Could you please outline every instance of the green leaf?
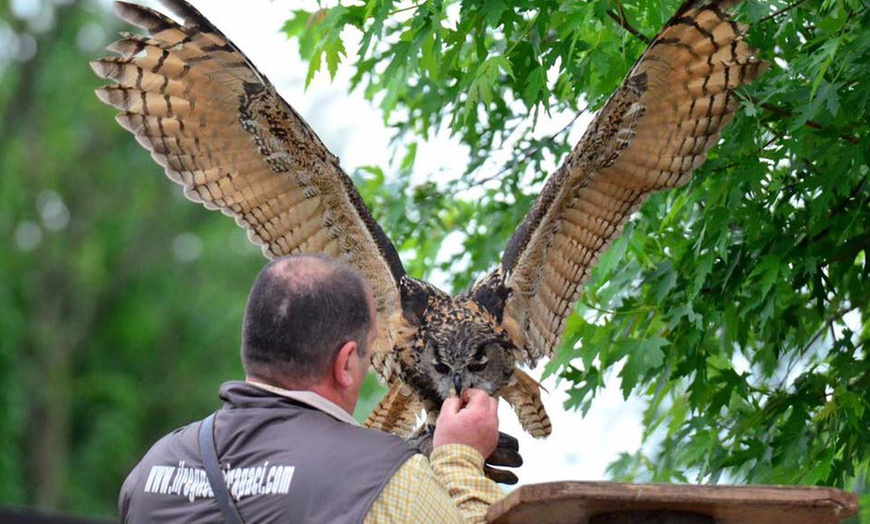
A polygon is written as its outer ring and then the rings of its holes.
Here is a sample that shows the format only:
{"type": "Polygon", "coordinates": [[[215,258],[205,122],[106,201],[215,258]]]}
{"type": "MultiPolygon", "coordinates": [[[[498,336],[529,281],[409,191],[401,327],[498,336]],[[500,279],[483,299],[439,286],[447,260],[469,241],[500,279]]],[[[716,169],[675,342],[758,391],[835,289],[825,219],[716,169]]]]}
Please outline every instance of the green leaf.
{"type": "Polygon", "coordinates": [[[328,69],[330,77],[334,79],[336,73],[342,57],[346,56],[344,45],[340,37],[336,37],[332,38],[328,38],[325,42],[325,50],[328,69]]]}
{"type": "Polygon", "coordinates": [[[624,398],[628,398],[640,380],[645,377],[653,370],[659,369],[663,364],[665,356],[662,348],[671,344],[668,340],[658,337],[652,337],[648,339],[619,341],[615,344],[620,347],[619,353],[624,354],[628,357],[622,370],[619,374],[621,378],[621,388],[624,398]]]}
{"type": "Polygon", "coordinates": [[[827,71],[833,62],[842,41],[842,37],[835,38],[824,43],[816,54],[814,60],[818,68],[818,70],[813,81],[810,93],[810,100],[815,99],[817,90],[823,81],[827,71]]]}
{"type": "Polygon", "coordinates": [[[522,97],[528,108],[539,102],[547,102],[546,93],[547,95],[546,82],[546,72],[543,67],[537,66],[531,72],[525,80],[525,87],[522,92],[522,97]]]}
{"type": "Polygon", "coordinates": [[[766,297],[772,288],[777,282],[779,278],[782,264],[780,255],[775,254],[769,254],[758,263],[749,276],[752,278],[760,279],[760,297],[766,297]]]}
{"type": "Polygon", "coordinates": [[[466,105],[466,112],[471,111],[476,104],[481,101],[488,106],[493,100],[493,91],[494,87],[499,81],[501,74],[512,76],[512,70],[509,61],[503,56],[496,55],[488,58],[480,65],[469,87],[466,105]]]}

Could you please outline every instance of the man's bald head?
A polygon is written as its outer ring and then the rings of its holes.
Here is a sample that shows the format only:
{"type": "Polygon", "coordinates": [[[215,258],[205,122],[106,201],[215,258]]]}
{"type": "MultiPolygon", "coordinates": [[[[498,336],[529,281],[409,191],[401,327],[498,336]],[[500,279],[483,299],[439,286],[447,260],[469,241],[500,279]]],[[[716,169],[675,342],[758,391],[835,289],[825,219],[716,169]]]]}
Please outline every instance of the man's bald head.
{"type": "Polygon", "coordinates": [[[368,298],[370,293],[367,283],[357,272],[330,258],[319,255],[299,255],[279,258],[272,261],[261,271],[251,290],[244,319],[241,354],[246,373],[250,376],[310,385],[325,375],[336,353],[345,342],[356,341],[361,353],[365,352],[366,338],[371,322],[368,298]]]}

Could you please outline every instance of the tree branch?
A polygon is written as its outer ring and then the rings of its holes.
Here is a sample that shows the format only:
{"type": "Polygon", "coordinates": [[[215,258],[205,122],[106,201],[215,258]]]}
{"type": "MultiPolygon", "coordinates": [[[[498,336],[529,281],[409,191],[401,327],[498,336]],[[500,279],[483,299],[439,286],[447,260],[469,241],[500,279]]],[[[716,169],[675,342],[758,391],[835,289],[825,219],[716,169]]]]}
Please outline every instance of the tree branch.
{"type": "Polygon", "coordinates": [[[418,9],[421,5],[420,3],[414,3],[412,5],[400,8],[398,8],[394,10],[387,15],[388,18],[400,13],[412,10],[418,9]]]}
{"type": "Polygon", "coordinates": [[[623,9],[621,2],[617,2],[617,6],[619,10],[619,14],[618,14],[612,10],[607,10],[606,14],[620,25],[619,26],[633,35],[646,44],[651,44],[652,39],[641,33],[628,22],[623,9]]]}
{"type": "Polygon", "coordinates": [[[808,0],[797,0],[797,1],[769,15],[759,19],[757,23],[762,23],[772,19],[788,11],[789,11],[806,2],[808,0]]]}
{"type": "MultiPolygon", "coordinates": [[[[804,345],[797,357],[800,358],[810,350],[812,345],[816,343],[827,330],[833,327],[834,323],[842,321],[846,314],[857,309],[857,307],[847,307],[835,312],[831,317],[827,318],[815,333],[808,343],[804,345]]],[[[832,338],[836,341],[836,336],[832,338]]],[[[787,377],[783,377],[784,380],[787,377]]]]}
{"type": "MultiPolygon", "coordinates": [[[[785,119],[789,119],[793,118],[793,114],[789,111],[769,103],[762,103],[758,105],[768,112],[781,117],[785,119]]],[[[808,120],[804,125],[812,129],[832,133],[836,132],[812,120],[808,120]]],[[[848,142],[854,145],[859,145],[860,141],[857,137],[846,134],[838,134],[839,138],[848,142]]],[[[754,103],[757,103],[757,99],[751,98],[754,103]]]]}

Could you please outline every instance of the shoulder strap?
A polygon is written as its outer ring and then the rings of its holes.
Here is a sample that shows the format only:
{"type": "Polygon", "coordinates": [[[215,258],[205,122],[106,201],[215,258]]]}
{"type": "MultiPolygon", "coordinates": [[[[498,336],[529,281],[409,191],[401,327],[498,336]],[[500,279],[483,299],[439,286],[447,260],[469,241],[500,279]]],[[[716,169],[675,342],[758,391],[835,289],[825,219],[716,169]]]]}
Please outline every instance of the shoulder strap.
{"type": "Polygon", "coordinates": [[[220,469],[216,449],[213,432],[214,420],[217,413],[213,413],[202,421],[199,432],[199,445],[204,467],[211,487],[217,501],[226,519],[226,524],[244,524],[238,511],[232,500],[230,493],[220,469]]]}

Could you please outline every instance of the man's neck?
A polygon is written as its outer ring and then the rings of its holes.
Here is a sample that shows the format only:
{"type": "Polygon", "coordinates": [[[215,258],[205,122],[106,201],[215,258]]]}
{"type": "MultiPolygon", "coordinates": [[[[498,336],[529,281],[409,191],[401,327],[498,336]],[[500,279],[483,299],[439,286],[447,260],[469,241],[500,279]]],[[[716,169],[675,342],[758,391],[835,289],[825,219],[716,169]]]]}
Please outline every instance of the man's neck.
{"type": "Polygon", "coordinates": [[[268,385],[290,391],[309,391],[317,394],[335,404],[351,415],[353,415],[354,406],[349,406],[336,389],[323,381],[318,383],[308,384],[303,384],[295,383],[284,380],[279,380],[253,375],[246,375],[246,381],[268,385]]]}

